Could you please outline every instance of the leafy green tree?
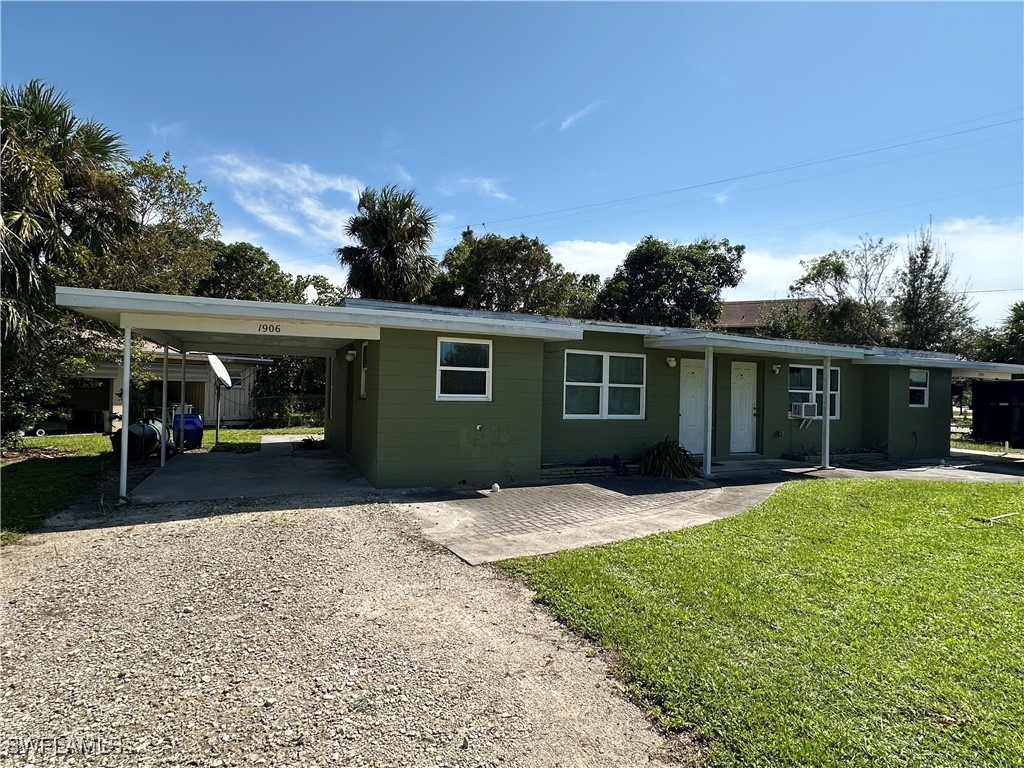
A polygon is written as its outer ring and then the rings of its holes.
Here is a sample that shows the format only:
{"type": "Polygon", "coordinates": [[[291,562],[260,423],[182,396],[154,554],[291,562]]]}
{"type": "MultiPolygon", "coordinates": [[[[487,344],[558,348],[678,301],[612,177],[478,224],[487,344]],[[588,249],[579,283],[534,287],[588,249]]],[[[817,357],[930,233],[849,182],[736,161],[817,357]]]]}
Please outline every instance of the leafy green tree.
{"type": "MultiPolygon", "coordinates": [[[[891,321],[887,297],[891,289],[889,270],[898,253],[898,245],[862,236],[857,249],[843,249],[800,263],[806,272],[789,288],[792,296],[818,299],[820,304],[808,312],[804,322],[790,327],[790,332],[802,334],[783,336],[824,342],[866,345],[885,345],[891,341],[891,321]]],[[[794,312],[790,307],[767,319],[765,330],[769,330],[794,312]]]]}
{"type": "Polygon", "coordinates": [[[196,286],[196,295],[205,297],[257,301],[296,302],[296,287],[291,276],[282,270],[279,264],[262,248],[245,242],[230,244],[217,243],[212,246],[213,255],[209,272],[200,279],[196,286]]]}
{"type": "Polygon", "coordinates": [[[597,313],[601,319],[642,324],[694,327],[706,326],[715,322],[722,312],[721,292],[724,288],[737,286],[745,272],[740,265],[745,249],[744,245],[731,245],[727,239],[715,240],[704,238],[691,244],[675,244],[647,235],[628,253],[624,261],[604,284],[597,298],[597,313]]]}
{"type": "Polygon", "coordinates": [[[299,275],[293,278],[293,294],[299,297],[302,301],[319,306],[338,306],[347,295],[346,290],[342,287],[331,283],[329,279],[322,275],[299,275]],[[308,298],[308,293],[311,288],[315,295],[312,299],[308,298]]]}
{"type": "Polygon", "coordinates": [[[104,358],[103,332],[99,326],[55,307],[54,288],[57,284],[81,285],[80,275],[94,271],[101,262],[113,258],[119,245],[138,230],[131,214],[134,202],[121,176],[127,154],[120,137],[99,122],[79,120],[67,95],[37,79],[20,86],[4,86],[0,92],[2,204],[0,299],[2,358],[0,429],[5,439],[62,407],[61,397],[84,371],[104,358]]]}
{"type": "Polygon", "coordinates": [[[935,243],[929,226],[918,231],[907,247],[903,264],[896,274],[892,306],[896,329],[896,342],[898,346],[911,349],[962,353],[968,351],[973,337],[973,305],[965,292],[956,287],[951,275],[952,257],[944,247],[935,243]]]}
{"type": "Polygon", "coordinates": [[[1024,301],[1012,304],[1008,315],[1000,326],[995,328],[985,328],[978,332],[970,357],[983,361],[1024,364],[1024,301]]]}
{"type": "Polygon", "coordinates": [[[578,316],[591,311],[599,279],[597,275],[580,276],[566,271],[561,265],[553,261],[547,246],[538,239],[521,235],[507,238],[492,233],[479,237],[467,227],[460,242],[448,250],[441,264],[441,273],[435,281],[428,301],[445,306],[492,311],[578,316]]]}
{"type": "Polygon", "coordinates": [[[53,286],[60,280],[72,281],[76,274],[103,259],[135,229],[130,213],[133,201],[119,173],[128,156],[120,136],[98,122],[79,120],[67,95],[39,80],[32,80],[20,87],[4,86],[0,92],[2,188],[2,227],[0,231],[0,252],[2,256],[2,334],[5,358],[26,342],[40,341],[41,336],[33,327],[34,318],[53,309],[53,286]]]}
{"type": "Polygon", "coordinates": [[[161,161],[157,162],[151,152],[139,159],[130,161],[122,176],[134,199],[134,217],[139,226],[136,234],[122,242],[116,252],[117,258],[101,262],[102,268],[88,278],[98,287],[119,290],[194,295],[200,280],[210,273],[217,246],[220,223],[212,203],[203,199],[207,189],[201,180],[190,181],[187,167],[175,168],[170,153],[165,153],[161,161]]]}
{"type": "Polygon", "coordinates": [[[435,217],[431,210],[418,203],[414,191],[403,191],[394,186],[387,186],[379,190],[365,188],[360,195],[357,212],[346,225],[345,234],[355,240],[357,245],[339,247],[336,252],[341,265],[349,269],[348,288],[363,297],[406,302],[416,300],[427,294],[438,271],[438,264],[428,251],[435,229],[435,217]]]}

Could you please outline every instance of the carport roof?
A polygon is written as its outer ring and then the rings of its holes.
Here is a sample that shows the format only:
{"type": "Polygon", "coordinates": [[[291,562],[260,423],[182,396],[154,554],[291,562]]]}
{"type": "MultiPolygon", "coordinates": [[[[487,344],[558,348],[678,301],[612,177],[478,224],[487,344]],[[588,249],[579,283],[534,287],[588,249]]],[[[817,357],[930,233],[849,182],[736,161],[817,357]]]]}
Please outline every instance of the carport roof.
{"type": "Polygon", "coordinates": [[[380,328],[431,330],[449,333],[495,334],[553,340],[577,340],[582,338],[582,330],[572,327],[565,319],[448,311],[408,311],[407,306],[390,306],[385,302],[360,302],[332,307],[73,288],[57,287],[57,304],[123,328],[128,327],[147,339],[180,350],[235,353],[318,356],[331,354],[354,340],[380,339],[380,328]]]}

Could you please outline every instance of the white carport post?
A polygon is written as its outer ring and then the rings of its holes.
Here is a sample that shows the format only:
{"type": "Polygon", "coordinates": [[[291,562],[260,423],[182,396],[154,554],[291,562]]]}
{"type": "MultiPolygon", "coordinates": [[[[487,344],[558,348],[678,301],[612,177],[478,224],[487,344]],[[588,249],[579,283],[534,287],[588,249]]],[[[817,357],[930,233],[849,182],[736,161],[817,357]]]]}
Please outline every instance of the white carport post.
{"type": "Polygon", "coordinates": [[[179,350],[181,357],[181,386],[179,402],[179,413],[180,417],[179,422],[178,438],[176,444],[177,450],[182,453],[184,449],[183,443],[185,422],[184,416],[185,414],[184,408],[185,406],[184,402],[186,394],[186,361],[187,351],[184,349],[179,350]]]}
{"type": "Polygon", "coordinates": [[[119,490],[119,502],[124,502],[127,498],[128,446],[129,442],[128,438],[130,422],[131,348],[131,336],[132,330],[130,326],[124,328],[123,369],[122,386],[122,405],[119,490]]]}
{"type": "Polygon", "coordinates": [[[823,391],[822,434],[822,458],[821,469],[830,469],[830,403],[831,389],[830,385],[831,377],[831,357],[825,356],[823,363],[823,376],[824,380],[823,391]]]}
{"type": "Polygon", "coordinates": [[[161,452],[160,467],[165,466],[167,453],[167,438],[168,430],[166,425],[168,400],[168,346],[164,344],[163,351],[162,380],[162,403],[160,415],[161,431],[160,435],[161,447],[161,452]]]}
{"type": "Polygon", "coordinates": [[[713,407],[713,366],[714,360],[712,346],[705,346],[704,369],[705,380],[704,384],[705,392],[705,418],[704,439],[703,470],[704,478],[711,477],[712,451],[712,429],[713,407]]]}

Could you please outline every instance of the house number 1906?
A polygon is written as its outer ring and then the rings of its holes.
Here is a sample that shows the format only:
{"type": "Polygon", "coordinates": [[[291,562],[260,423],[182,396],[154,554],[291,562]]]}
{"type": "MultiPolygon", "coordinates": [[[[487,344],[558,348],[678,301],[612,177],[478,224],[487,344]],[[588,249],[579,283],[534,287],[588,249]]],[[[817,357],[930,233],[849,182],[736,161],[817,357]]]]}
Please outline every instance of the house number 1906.
{"type": "Polygon", "coordinates": [[[258,332],[263,333],[281,333],[281,324],[276,324],[260,323],[258,326],[258,332]]]}

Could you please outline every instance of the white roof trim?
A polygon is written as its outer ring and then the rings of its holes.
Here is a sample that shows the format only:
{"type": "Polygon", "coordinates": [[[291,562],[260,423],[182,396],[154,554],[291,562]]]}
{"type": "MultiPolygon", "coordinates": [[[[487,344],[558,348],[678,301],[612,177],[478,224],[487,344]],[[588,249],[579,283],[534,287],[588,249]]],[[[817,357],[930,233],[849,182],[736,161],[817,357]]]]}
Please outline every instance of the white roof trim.
{"type": "Polygon", "coordinates": [[[556,340],[582,340],[582,329],[571,327],[566,320],[552,320],[544,322],[512,320],[506,317],[420,313],[382,308],[332,307],[221,299],[74,288],[57,287],[57,304],[120,326],[122,314],[145,314],[245,318],[261,321],[292,321],[322,323],[335,323],[372,328],[383,328],[488,334],[556,340]]]}
{"type": "Polygon", "coordinates": [[[700,331],[682,331],[659,336],[650,335],[645,338],[645,346],[649,348],[668,350],[693,350],[711,347],[722,352],[731,352],[764,356],[815,358],[831,357],[838,359],[859,360],[865,356],[865,351],[854,347],[821,344],[814,342],[791,340],[769,339],[731,334],[700,331]]]}
{"type": "Polygon", "coordinates": [[[916,355],[869,354],[862,360],[856,362],[861,365],[884,365],[926,369],[942,369],[951,370],[954,377],[961,378],[982,377],[986,375],[1009,378],[1013,374],[1024,374],[1024,365],[997,363],[959,359],[951,356],[931,357],[916,355]]]}

